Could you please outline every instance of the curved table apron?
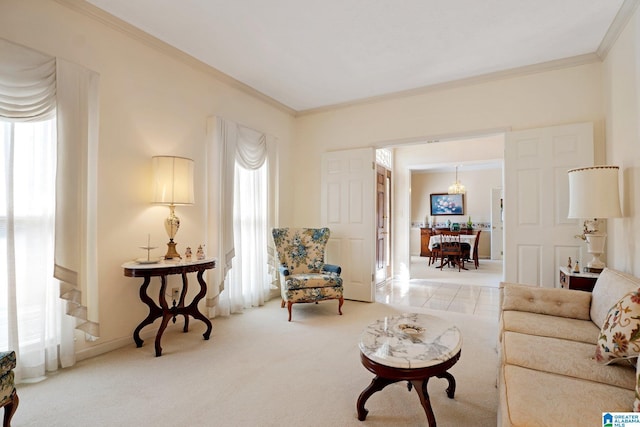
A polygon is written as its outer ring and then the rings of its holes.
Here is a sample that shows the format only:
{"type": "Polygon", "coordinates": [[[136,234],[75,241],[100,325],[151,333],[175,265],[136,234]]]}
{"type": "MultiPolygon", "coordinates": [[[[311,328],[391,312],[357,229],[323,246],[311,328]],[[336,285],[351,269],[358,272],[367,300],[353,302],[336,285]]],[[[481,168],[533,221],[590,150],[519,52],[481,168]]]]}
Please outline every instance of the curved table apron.
{"type": "Polygon", "coordinates": [[[461,353],[462,337],[457,327],[435,316],[407,313],[402,315],[384,318],[369,325],[362,334],[359,345],[361,362],[365,368],[376,375],[369,386],[363,390],[357,401],[358,420],[365,421],[368,411],[364,406],[369,397],[391,384],[401,381],[407,381],[409,391],[415,388],[428,420],[430,427],[437,426],[427,389],[428,382],[431,377],[443,378],[448,380],[447,397],[454,399],[456,384],[455,378],[447,371],[459,360],[461,353]],[[402,328],[411,326],[424,329],[422,333],[411,335],[402,332],[402,328]]]}
{"type": "Polygon", "coordinates": [[[189,316],[202,321],[208,327],[203,335],[205,340],[209,340],[212,329],[212,325],[209,319],[198,310],[198,303],[206,295],[207,287],[203,275],[206,270],[215,268],[216,259],[204,259],[206,260],[178,262],[162,261],[156,264],[141,264],[134,262],[129,262],[122,265],[124,269],[124,275],[128,277],[142,277],[144,280],[140,288],[139,294],[140,298],[149,308],[149,314],[136,328],[132,335],[137,347],[143,346],[143,341],[140,337],[140,331],[146,326],[153,323],[157,318],[163,318],[155,340],[155,348],[156,358],[162,355],[161,341],[163,333],[171,319],[175,322],[177,316],[184,315],[184,332],[188,332],[189,322],[189,316]],[[182,275],[182,287],[178,301],[174,300],[171,308],[167,302],[166,297],[167,279],[168,275],[182,275]],[[197,272],[197,280],[200,285],[200,290],[191,303],[185,306],[185,299],[188,289],[187,273],[197,272]],[[161,281],[158,300],[159,305],[148,295],[147,291],[152,277],[159,277],[161,281]]]}

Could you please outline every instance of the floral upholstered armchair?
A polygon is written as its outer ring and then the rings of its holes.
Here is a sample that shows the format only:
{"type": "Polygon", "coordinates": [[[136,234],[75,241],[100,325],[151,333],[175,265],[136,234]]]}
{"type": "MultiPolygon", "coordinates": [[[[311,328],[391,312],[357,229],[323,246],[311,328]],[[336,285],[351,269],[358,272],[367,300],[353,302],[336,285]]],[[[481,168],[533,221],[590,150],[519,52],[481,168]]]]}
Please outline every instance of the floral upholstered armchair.
{"type": "Polygon", "coordinates": [[[3,427],[9,427],[10,425],[11,419],[17,408],[19,401],[15,387],[14,380],[14,374],[13,370],[16,366],[16,355],[14,351],[8,351],[4,352],[0,352],[0,407],[4,407],[4,412],[3,427]]]}
{"type": "Polygon", "coordinates": [[[290,322],[293,303],[303,303],[316,302],[329,299],[339,299],[338,312],[342,315],[341,308],[344,302],[342,277],[340,277],[341,267],[335,265],[325,264],[325,250],[330,234],[329,228],[273,228],[272,233],[280,267],[280,283],[282,299],[281,308],[287,304],[290,322]]]}

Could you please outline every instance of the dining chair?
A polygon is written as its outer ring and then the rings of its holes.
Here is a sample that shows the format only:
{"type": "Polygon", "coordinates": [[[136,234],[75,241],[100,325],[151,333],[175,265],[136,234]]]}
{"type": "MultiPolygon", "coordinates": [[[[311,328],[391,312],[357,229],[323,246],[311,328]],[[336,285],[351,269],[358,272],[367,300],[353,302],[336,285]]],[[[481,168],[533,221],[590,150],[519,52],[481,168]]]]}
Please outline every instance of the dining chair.
{"type": "Polygon", "coordinates": [[[462,248],[460,238],[460,232],[444,231],[440,232],[440,249],[441,263],[439,267],[442,270],[445,265],[452,267],[458,266],[458,270],[466,269],[464,266],[464,261],[462,248]]]}
{"type": "Polygon", "coordinates": [[[473,242],[473,246],[467,243],[462,243],[461,245],[462,247],[463,257],[465,261],[473,261],[476,269],[477,269],[479,265],[478,256],[478,244],[481,230],[475,230],[474,233],[475,238],[473,242]]]}
{"type": "MultiPolygon", "coordinates": [[[[428,265],[429,266],[436,263],[440,257],[440,244],[438,240],[438,242],[434,242],[431,246],[428,265]]],[[[429,239],[431,242],[431,238],[437,235],[437,234],[433,229],[429,229],[429,239]]]]}
{"type": "Polygon", "coordinates": [[[473,245],[473,249],[472,258],[473,259],[475,268],[478,269],[479,264],[478,249],[478,245],[480,238],[481,230],[478,230],[476,235],[475,236],[475,240],[473,245]]]}

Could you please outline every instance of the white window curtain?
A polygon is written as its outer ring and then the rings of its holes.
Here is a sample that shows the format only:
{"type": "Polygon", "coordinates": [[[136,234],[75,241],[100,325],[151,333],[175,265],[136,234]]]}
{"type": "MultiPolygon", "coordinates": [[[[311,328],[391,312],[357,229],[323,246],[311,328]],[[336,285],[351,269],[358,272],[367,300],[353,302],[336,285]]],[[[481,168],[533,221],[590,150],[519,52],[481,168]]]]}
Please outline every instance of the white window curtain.
{"type": "Polygon", "coordinates": [[[8,122],[3,118],[0,122],[0,164],[3,170],[0,179],[0,271],[7,272],[0,277],[0,338],[0,349],[12,349],[16,351],[19,361],[16,371],[18,383],[21,379],[42,377],[47,372],[58,369],[58,346],[60,342],[62,305],[57,292],[57,282],[52,273],[54,241],[55,173],[56,133],[55,118],[36,122],[8,122]]]}
{"type": "Polygon", "coordinates": [[[210,240],[218,242],[219,258],[223,259],[221,274],[212,283],[217,283],[207,300],[211,317],[217,314],[226,315],[248,307],[262,305],[268,297],[274,281],[273,250],[269,234],[273,224],[274,195],[272,190],[274,172],[269,166],[275,163],[273,159],[275,140],[267,135],[225,119],[218,117],[211,119],[209,125],[211,137],[209,163],[209,207],[211,213],[215,212],[218,220],[210,224],[210,240]],[[210,185],[217,181],[220,185],[210,185]]]}
{"type": "Polygon", "coordinates": [[[97,91],[98,75],[82,67],[0,39],[0,118],[4,123],[2,178],[4,182],[3,200],[6,205],[2,231],[5,241],[3,261],[6,265],[7,311],[0,310],[0,325],[6,325],[7,342],[0,345],[16,351],[18,358],[17,376],[22,379],[43,375],[46,370],[72,365],[75,361],[73,328],[76,324],[74,318],[59,313],[60,302],[55,295],[68,300],[67,313],[80,319],[76,326],[94,337],[99,335],[97,316],[97,291],[95,255],[95,214],[97,134],[97,91]],[[45,178],[54,190],[48,202],[41,200],[38,221],[26,221],[34,229],[22,227],[25,208],[32,217],[36,209],[22,206],[24,193],[32,197],[43,189],[45,178]],[[27,262],[20,256],[30,246],[44,246],[53,240],[52,247],[37,260],[30,255],[27,262]],[[29,275],[41,270],[45,276],[35,281],[29,275]],[[37,308],[33,310],[33,300],[47,299],[37,308]],[[61,280],[58,292],[52,275],[61,280]],[[53,163],[39,166],[34,161],[46,161],[53,163]],[[33,157],[23,166],[24,155],[33,157]],[[30,320],[28,324],[19,324],[25,316],[30,320]],[[54,122],[36,123],[54,117],[54,122]],[[46,202],[50,211],[42,208],[46,202]],[[45,232],[43,223],[50,225],[45,232]],[[55,176],[43,176],[55,172],[55,176]],[[41,323],[36,330],[35,322],[41,323]]]}

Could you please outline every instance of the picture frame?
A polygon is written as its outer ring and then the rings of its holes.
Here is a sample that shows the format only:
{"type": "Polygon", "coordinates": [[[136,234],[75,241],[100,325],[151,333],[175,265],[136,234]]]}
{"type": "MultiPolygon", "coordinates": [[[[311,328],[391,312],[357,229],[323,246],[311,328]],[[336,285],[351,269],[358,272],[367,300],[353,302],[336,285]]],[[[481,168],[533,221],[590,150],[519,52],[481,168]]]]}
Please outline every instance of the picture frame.
{"type": "Polygon", "coordinates": [[[464,207],[464,194],[433,193],[434,194],[430,194],[430,215],[434,216],[439,215],[464,215],[465,210],[464,207]]]}

